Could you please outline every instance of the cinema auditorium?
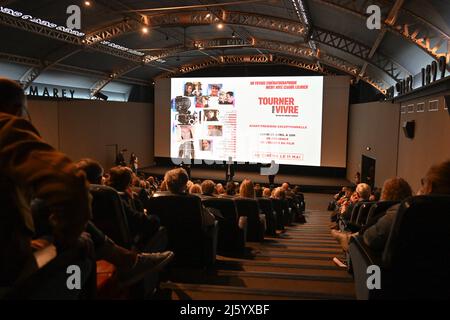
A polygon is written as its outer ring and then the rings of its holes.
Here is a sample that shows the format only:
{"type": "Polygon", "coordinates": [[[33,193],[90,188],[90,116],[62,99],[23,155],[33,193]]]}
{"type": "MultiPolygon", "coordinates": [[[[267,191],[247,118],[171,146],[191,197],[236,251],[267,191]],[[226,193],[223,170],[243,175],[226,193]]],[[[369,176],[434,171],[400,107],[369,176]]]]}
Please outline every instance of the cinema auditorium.
{"type": "Polygon", "coordinates": [[[0,300],[146,300],[150,306],[177,304],[179,316],[249,315],[269,313],[282,300],[375,300],[450,299],[450,2],[446,0],[188,0],[184,1],[102,0],[1,0],[0,5],[0,300]],[[220,301],[239,301],[220,308],[208,304],[220,301]]]}

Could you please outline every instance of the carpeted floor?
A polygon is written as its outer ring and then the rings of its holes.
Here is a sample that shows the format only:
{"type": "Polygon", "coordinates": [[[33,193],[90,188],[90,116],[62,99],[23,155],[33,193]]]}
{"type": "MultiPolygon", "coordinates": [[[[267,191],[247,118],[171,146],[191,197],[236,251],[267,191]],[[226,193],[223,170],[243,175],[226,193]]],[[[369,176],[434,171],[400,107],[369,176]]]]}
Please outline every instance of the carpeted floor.
{"type": "Polygon", "coordinates": [[[305,194],[305,198],[307,207],[305,216],[307,220],[306,224],[295,224],[286,228],[284,232],[273,238],[265,238],[263,243],[247,242],[248,254],[241,257],[218,256],[216,267],[212,270],[173,270],[169,281],[161,284],[161,298],[174,300],[183,299],[203,300],[216,299],[230,300],[297,299],[354,299],[354,287],[353,280],[346,270],[338,267],[332,262],[333,257],[342,257],[342,251],[330,235],[329,224],[329,214],[326,210],[326,206],[332,196],[320,194],[305,194]]]}

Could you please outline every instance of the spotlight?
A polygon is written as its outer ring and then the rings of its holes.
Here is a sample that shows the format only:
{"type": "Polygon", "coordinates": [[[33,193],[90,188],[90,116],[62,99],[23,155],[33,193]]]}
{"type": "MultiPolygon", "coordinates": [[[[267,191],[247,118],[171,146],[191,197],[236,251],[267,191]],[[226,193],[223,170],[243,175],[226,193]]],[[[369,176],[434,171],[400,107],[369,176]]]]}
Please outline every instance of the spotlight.
{"type": "Polygon", "coordinates": [[[217,24],[217,28],[219,29],[223,29],[224,25],[222,23],[218,23],[220,24],[217,24]]]}
{"type": "Polygon", "coordinates": [[[148,34],[149,30],[147,26],[144,26],[144,28],[143,26],[141,30],[143,34],[148,34]]]}
{"type": "Polygon", "coordinates": [[[208,19],[209,17],[210,19],[211,14],[209,12],[205,17],[208,19]]]}
{"type": "Polygon", "coordinates": [[[84,5],[87,7],[90,7],[91,5],[91,1],[84,1],[84,5]]]}

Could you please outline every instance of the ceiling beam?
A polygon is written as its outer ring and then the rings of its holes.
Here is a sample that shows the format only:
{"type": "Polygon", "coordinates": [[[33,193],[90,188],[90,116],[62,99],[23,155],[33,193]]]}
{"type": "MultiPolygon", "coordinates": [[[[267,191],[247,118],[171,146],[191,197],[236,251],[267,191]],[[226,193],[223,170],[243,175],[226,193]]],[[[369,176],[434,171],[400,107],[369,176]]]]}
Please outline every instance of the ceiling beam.
{"type": "MultiPolygon", "coordinates": [[[[61,71],[84,76],[90,76],[100,78],[104,78],[109,76],[107,73],[90,69],[77,67],[58,63],[52,65],[49,69],[61,71]]],[[[28,66],[34,68],[40,68],[42,65],[42,61],[38,59],[26,57],[23,56],[0,52],[0,60],[6,61],[11,63],[28,66]]],[[[127,77],[121,77],[120,79],[116,79],[117,81],[125,83],[138,85],[149,86],[150,82],[139,79],[127,77]]]]}
{"type": "MultiPolygon", "coordinates": [[[[396,0],[389,13],[387,19],[386,17],[385,24],[391,26],[392,26],[396,23],[400,9],[404,3],[404,0],[396,0]]],[[[387,28],[383,26],[380,31],[368,55],[368,60],[371,60],[381,44],[387,32],[387,28]]],[[[364,75],[368,66],[368,62],[366,61],[361,69],[361,73],[357,78],[356,82],[358,82],[360,78],[360,76],[364,75]]]]}
{"type": "MultiPolygon", "coordinates": [[[[446,47],[450,37],[444,32],[424,19],[420,17],[412,15],[408,12],[410,17],[411,17],[416,21],[409,21],[402,23],[398,23],[398,21],[392,25],[387,24],[384,20],[382,23],[386,30],[413,44],[425,52],[434,59],[438,60],[444,55],[450,62],[450,53],[446,47]],[[425,25],[430,27],[429,29],[421,28],[417,24],[418,21],[425,25]],[[414,31],[410,30],[411,25],[417,26],[414,31]],[[435,31],[433,35],[430,35],[430,31],[435,31]],[[441,53],[438,53],[440,50],[445,52],[441,53]],[[436,32],[437,29],[441,32],[436,32]]],[[[365,20],[367,20],[366,10],[367,2],[365,0],[362,6],[360,2],[355,1],[341,0],[311,0],[316,2],[353,15],[365,20]]],[[[381,6],[386,3],[386,1],[374,0],[374,2],[381,6]]]]}

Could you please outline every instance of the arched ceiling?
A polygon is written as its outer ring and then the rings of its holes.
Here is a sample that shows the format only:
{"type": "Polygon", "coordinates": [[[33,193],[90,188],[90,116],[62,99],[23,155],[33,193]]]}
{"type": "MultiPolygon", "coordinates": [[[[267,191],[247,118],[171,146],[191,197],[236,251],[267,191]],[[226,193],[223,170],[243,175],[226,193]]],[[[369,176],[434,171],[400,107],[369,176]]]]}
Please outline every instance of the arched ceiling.
{"type": "Polygon", "coordinates": [[[83,1],[64,0],[52,1],[0,0],[0,35],[4,40],[0,52],[0,59],[30,66],[20,79],[26,87],[48,70],[55,69],[77,72],[84,71],[105,74],[104,79],[93,81],[91,89],[93,94],[101,90],[112,81],[129,81],[137,83],[150,83],[154,78],[175,75],[198,69],[225,64],[278,64],[307,69],[322,74],[349,74],[357,81],[365,81],[381,92],[407,76],[419,74],[423,66],[445,55],[449,61],[450,37],[450,1],[440,0],[268,0],[217,1],[211,0],[171,1],[113,0],[92,0],[88,8],[83,1]],[[77,3],[81,8],[81,30],[66,30],[67,6],[77,3]],[[368,5],[380,6],[382,18],[380,30],[369,30],[366,25],[368,5]]]}

